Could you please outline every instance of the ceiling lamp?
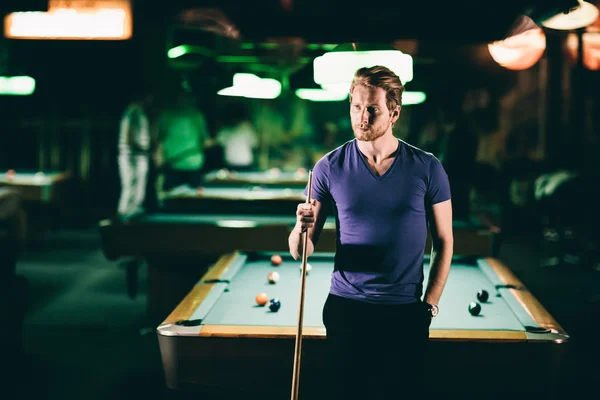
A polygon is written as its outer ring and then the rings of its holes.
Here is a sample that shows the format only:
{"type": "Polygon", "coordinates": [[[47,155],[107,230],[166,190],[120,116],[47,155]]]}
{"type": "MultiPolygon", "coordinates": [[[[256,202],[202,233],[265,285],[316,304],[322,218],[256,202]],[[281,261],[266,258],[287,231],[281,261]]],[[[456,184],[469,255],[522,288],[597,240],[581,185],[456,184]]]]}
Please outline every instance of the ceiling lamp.
{"type": "Polygon", "coordinates": [[[219,95],[261,99],[273,99],[278,97],[281,93],[281,83],[275,79],[267,78],[261,78],[253,74],[245,73],[236,73],[233,78],[233,86],[222,89],[216,93],[219,95]]]}
{"type": "Polygon", "coordinates": [[[129,0],[103,0],[93,1],[49,0],[48,12],[16,12],[8,14],[5,18],[4,27],[4,37],[15,39],[47,39],[51,40],[62,39],[73,40],[77,39],[84,40],[126,40],[132,38],[132,7],[129,0]]]}
{"type": "Polygon", "coordinates": [[[578,0],[579,5],[580,6],[566,13],[560,13],[542,22],[541,25],[547,28],[558,30],[572,30],[586,27],[595,22],[598,18],[599,12],[598,8],[594,5],[582,0],[578,0]]]}
{"type": "Polygon", "coordinates": [[[34,78],[27,76],[0,76],[0,95],[24,96],[31,95],[35,91],[35,87],[36,83],[34,78]]]}
{"type": "Polygon", "coordinates": [[[306,100],[318,102],[337,101],[342,101],[347,99],[349,94],[347,90],[344,92],[328,90],[324,89],[308,88],[301,88],[297,89],[295,93],[297,97],[306,100]]]}
{"type": "Polygon", "coordinates": [[[426,95],[424,92],[416,91],[407,91],[403,93],[402,98],[402,104],[403,106],[408,105],[415,105],[423,103],[426,99],[426,95]]]}
{"type": "Polygon", "coordinates": [[[314,82],[322,86],[331,85],[345,85],[347,91],[355,73],[359,68],[380,65],[387,67],[398,75],[403,84],[410,82],[413,78],[413,60],[411,56],[400,51],[388,45],[381,45],[351,43],[338,46],[334,50],[316,58],[313,63],[314,71],[314,82]]]}
{"type": "Polygon", "coordinates": [[[511,70],[524,70],[530,68],[538,62],[544,53],[546,46],[545,36],[541,28],[534,28],[500,41],[496,41],[488,44],[488,49],[492,58],[500,65],[511,70]]]}
{"type": "Polygon", "coordinates": [[[35,90],[36,83],[35,79],[22,72],[22,70],[15,66],[14,62],[10,59],[8,47],[8,41],[0,40],[0,95],[21,96],[27,96],[32,94],[35,90]]]}

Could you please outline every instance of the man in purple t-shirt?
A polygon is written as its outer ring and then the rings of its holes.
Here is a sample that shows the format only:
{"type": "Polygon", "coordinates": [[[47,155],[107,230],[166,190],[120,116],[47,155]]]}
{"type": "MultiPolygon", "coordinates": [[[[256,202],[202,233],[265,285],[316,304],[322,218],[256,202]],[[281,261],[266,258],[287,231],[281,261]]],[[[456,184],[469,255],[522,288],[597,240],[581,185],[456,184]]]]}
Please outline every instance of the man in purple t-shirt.
{"type": "Polygon", "coordinates": [[[290,252],[296,260],[302,255],[301,233],[309,230],[308,257],[313,252],[328,214],[334,214],[337,224],[337,246],[330,290],[322,313],[332,362],[331,398],[348,399],[372,399],[409,398],[413,392],[420,395],[427,391],[420,383],[425,375],[435,375],[435,371],[426,367],[425,357],[431,320],[438,312],[437,306],[448,277],[453,250],[451,194],[447,175],[437,157],[393,137],[392,128],[400,114],[403,86],[398,76],[383,66],[358,69],[350,88],[350,115],[355,138],[325,155],[314,166],[311,204],[299,204],[296,225],[289,237],[290,252]],[[431,267],[427,287],[423,290],[424,275],[423,262],[428,226],[432,237],[431,267]]]}

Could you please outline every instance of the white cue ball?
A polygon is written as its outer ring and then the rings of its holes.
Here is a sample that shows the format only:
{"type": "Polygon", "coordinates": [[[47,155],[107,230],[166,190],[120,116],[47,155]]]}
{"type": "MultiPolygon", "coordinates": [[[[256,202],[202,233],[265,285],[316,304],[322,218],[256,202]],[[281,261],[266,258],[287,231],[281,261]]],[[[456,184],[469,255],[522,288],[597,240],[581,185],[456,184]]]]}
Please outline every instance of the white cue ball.
{"type": "MultiPolygon", "coordinates": [[[[312,266],[308,263],[306,265],[306,270],[307,274],[312,270],[312,266]]],[[[302,273],[302,264],[300,264],[300,270],[302,273]]]]}
{"type": "Polygon", "coordinates": [[[43,181],[45,177],[45,174],[42,172],[36,172],[34,176],[34,181],[39,182],[43,181]]]}

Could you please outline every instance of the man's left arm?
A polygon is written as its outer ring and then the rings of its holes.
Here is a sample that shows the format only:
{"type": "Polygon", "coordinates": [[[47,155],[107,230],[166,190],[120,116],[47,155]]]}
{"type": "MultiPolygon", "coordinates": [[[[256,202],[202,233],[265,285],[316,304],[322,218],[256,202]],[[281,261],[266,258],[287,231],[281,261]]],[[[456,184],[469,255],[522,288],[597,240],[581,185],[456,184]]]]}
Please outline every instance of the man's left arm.
{"type": "Polygon", "coordinates": [[[432,243],[429,278],[424,297],[424,302],[437,306],[441,297],[449,274],[453,251],[452,205],[450,200],[446,200],[435,204],[431,206],[431,215],[429,223],[432,243]]]}

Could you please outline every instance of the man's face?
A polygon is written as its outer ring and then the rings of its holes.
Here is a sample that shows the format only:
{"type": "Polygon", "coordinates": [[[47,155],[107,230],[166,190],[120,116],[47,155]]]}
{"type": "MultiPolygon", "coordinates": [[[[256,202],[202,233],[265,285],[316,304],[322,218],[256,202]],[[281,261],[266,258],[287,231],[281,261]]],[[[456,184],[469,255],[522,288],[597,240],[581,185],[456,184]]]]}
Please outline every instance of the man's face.
{"type": "Polygon", "coordinates": [[[356,85],[353,90],[350,111],[352,127],[356,138],[361,141],[373,141],[386,133],[397,119],[399,114],[399,107],[392,113],[388,110],[386,102],[386,92],[381,88],[366,87],[361,85],[356,85]]]}

